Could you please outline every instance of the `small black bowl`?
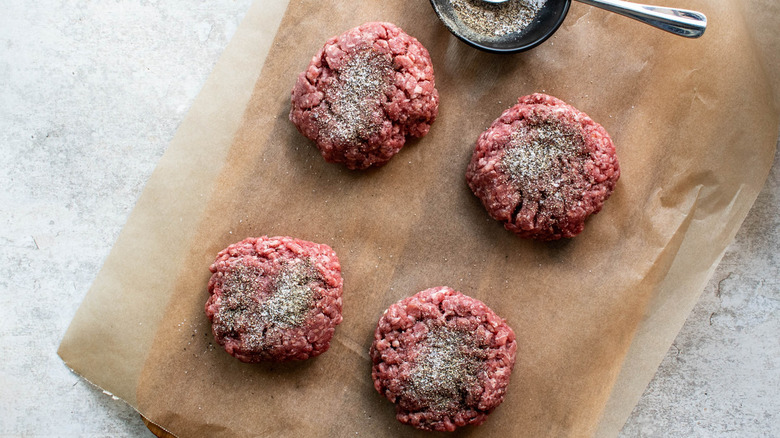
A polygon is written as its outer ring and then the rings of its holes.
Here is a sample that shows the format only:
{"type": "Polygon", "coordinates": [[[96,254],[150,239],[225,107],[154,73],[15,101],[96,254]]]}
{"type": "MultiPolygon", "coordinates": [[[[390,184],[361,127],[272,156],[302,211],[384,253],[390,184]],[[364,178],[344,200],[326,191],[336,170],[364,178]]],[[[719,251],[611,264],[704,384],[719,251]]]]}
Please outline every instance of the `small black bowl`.
{"type": "Polygon", "coordinates": [[[495,37],[479,34],[470,30],[458,17],[451,5],[450,0],[430,0],[431,5],[438,16],[451,33],[466,43],[478,49],[495,53],[514,53],[528,50],[540,44],[550,37],[562,24],[567,14],[572,0],[548,0],[540,10],[533,21],[520,32],[495,37]]]}

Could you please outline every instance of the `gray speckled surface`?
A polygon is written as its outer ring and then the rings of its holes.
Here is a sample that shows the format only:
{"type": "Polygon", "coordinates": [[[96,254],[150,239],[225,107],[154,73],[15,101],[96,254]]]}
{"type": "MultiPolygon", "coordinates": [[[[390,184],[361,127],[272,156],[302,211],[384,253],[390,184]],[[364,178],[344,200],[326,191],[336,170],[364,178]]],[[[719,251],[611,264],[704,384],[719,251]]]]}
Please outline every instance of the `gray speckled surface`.
{"type": "MultiPolygon", "coordinates": [[[[48,0],[34,2],[2,1],[0,25],[0,195],[0,436],[80,436],[151,437],[134,410],[72,374],[55,353],[60,339],[117,236],[151,172],[248,7],[251,0],[118,0],[107,2],[48,0]]],[[[702,297],[623,430],[622,437],[719,436],[750,437],[780,436],[780,299],[779,270],[780,172],[775,164],[770,179],[702,297]]]]}

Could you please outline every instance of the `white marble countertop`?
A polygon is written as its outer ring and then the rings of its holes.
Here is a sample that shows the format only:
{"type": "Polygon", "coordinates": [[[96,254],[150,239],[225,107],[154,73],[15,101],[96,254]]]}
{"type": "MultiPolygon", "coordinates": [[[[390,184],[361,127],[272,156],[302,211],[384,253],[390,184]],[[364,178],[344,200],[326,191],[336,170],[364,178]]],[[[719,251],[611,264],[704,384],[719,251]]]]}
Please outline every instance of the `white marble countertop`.
{"type": "MultiPolygon", "coordinates": [[[[117,0],[109,2],[40,0],[35,2],[3,1],[0,21],[0,257],[0,436],[61,436],[152,437],[134,410],[71,373],[56,354],[57,346],[159,159],[250,4],[251,0],[117,0]]],[[[776,162],[768,182],[680,334],[623,430],[622,437],[755,437],[780,436],[780,231],[780,171],[776,162]]]]}

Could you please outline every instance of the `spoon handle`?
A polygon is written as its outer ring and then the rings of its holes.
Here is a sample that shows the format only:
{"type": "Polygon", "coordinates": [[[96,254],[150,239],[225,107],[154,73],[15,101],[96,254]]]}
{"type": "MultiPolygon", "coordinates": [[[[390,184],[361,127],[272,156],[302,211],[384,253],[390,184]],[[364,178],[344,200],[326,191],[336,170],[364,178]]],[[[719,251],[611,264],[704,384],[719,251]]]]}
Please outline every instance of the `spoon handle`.
{"type": "Polygon", "coordinates": [[[687,10],[631,3],[626,1],[618,0],[577,0],[583,3],[626,16],[674,34],[690,38],[698,38],[703,34],[706,28],[707,20],[705,15],[699,12],[687,10]]]}

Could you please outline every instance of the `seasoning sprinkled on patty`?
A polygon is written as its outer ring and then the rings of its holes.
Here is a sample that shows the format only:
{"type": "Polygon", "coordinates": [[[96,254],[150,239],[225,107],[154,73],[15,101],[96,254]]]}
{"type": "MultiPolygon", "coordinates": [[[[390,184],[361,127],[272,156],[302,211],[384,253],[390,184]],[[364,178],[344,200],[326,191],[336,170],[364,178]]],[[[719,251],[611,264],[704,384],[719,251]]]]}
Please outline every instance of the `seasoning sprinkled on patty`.
{"type": "Polygon", "coordinates": [[[584,146],[584,142],[581,135],[574,131],[554,122],[548,122],[532,127],[525,126],[512,134],[507,148],[501,160],[501,166],[515,184],[519,186],[536,182],[553,184],[560,179],[565,170],[564,163],[569,159],[582,160],[587,159],[588,153],[584,146]]]}
{"type": "Polygon", "coordinates": [[[385,89],[390,86],[393,74],[392,64],[389,56],[384,56],[369,47],[365,46],[355,50],[354,55],[341,70],[340,81],[334,82],[325,90],[325,98],[332,103],[329,107],[321,107],[314,111],[321,133],[330,141],[357,146],[361,141],[375,135],[381,128],[382,103],[385,89]]]}
{"type": "Polygon", "coordinates": [[[505,322],[483,303],[446,287],[437,287],[422,291],[389,307],[378,322],[370,352],[373,363],[372,374],[375,389],[396,405],[397,420],[423,430],[451,431],[469,424],[477,425],[483,423],[487,417],[503,400],[515,360],[516,348],[514,333],[505,322]]]}
{"type": "Polygon", "coordinates": [[[228,353],[245,362],[256,362],[265,360],[278,361],[309,358],[322,353],[328,349],[336,326],[341,322],[341,307],[342,281],[338,258],[330,247],[289,237],[265,237],[249,238],[232,245],[220,252],[210,269],[213,274],[208,285],[210,296],[206,304],[206,313],[212,323],[212,330],[216,340],[228,353]]]}
{"type": "Polygon", "coordinates": [[[520,98],[518,104],[505,111],[479,138],[466,172],[468,185],[483,204],[491,216],[520,237],[547,240],[573,237],[583,231],[586,218],[600,211],[605,200],[610,196],[620,175],[620,170],[613,143],[605,129],[585,114],[560,100],[544,94],[534,94],[520,98]]]}
{"type": "Polygon", "coordinates": [[[299,75],[292,91],[290,119],[304,136],[314,141],[326,161],[343,164],[350,169],[362,169],[381,166],[390,160],[405,144],[407,137],[421,137],[426,135],[437,115],[439,98],[435,85],[433,68],[429,54],[420,42],[391,23],[369,22],[328,40],[323,47],[313,58],[308,68],[299,75]]]}
{"type": "Polygon", "coordinates": [[[442,412],[449,410],[458,409],[458,401],[463,393],[468,393],[478,382],[477,376],[483,364],[485,354],[480,349],[478,343],[472,334],[429,323],[428,328],[428,334],[420,349],[411,371],[407,396],[422,400],[426,400],[429,408],[433,411],[442,412]]]}

